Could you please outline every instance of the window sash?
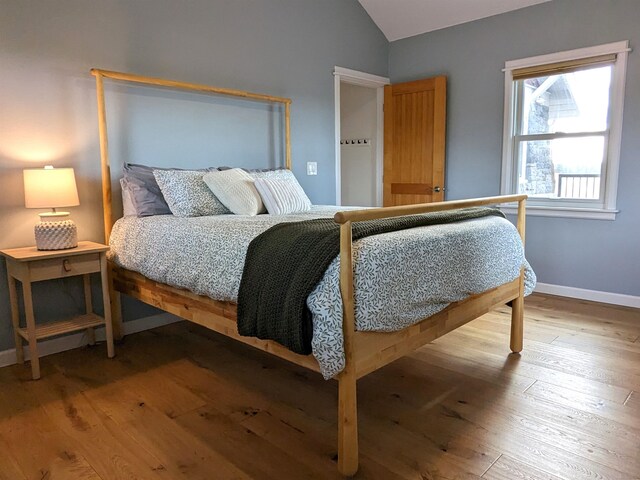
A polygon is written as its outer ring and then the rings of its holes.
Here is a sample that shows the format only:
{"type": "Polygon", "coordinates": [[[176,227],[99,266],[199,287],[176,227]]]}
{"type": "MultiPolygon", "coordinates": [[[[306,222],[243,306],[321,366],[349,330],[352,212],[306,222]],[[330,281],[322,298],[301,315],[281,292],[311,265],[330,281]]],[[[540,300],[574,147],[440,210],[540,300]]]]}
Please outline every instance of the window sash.
{"type": "Polygon", "coordinates": [[[564,132],[537,134],[518,135],[514,135],[515,140],[525,141],[548,140],[570,138],[577,138],[597,136],[605,136],[609,134],[609,129],[601,131],[585,131],[568,133],[564,132]]]}
{"type": "Polygon", "coordinates": [[[512,154],[513,167],[511,182],[511,191],[519,194],[519,177],[523,159],[521,155],[522,148],[522,143],[529,141],[539,141],[570,138],[597,137],[603,137],[604,142],[603,149],[603,156],[601,164],[599,192],[598,198],[594,199],[586,199],[555,197],[546,197],[531,195],[528,200],[532,205],[549,206],[557,206],[583,208],[604,208],[605,204],[608,164],[608,152],[609,130],[598,132],[558,133],[551,134],[513,135],[512,154]]]}

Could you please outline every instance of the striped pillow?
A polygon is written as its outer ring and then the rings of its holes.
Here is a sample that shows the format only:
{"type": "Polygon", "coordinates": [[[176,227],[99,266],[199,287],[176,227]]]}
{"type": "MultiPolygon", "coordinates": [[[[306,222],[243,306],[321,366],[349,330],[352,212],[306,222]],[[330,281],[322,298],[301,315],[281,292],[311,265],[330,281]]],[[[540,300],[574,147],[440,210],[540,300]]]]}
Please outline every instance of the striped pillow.
{"type": "Polygon", "coordinates": [[[298,182],[292,174],[291,177],[286,179],[278,178],[255,178],[255,185],[269,214],[280,215],[304,212],[311,210],[311,202],[298,182]]]}

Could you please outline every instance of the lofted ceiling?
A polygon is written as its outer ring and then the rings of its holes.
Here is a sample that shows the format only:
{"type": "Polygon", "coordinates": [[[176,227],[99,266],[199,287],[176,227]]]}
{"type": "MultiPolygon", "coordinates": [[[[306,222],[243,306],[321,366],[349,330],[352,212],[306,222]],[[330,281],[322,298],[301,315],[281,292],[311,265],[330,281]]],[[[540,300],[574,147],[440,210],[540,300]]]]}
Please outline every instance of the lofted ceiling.
{"type": "Polygon", "coordinates": [[[499,14],[552,0],[358,0],[389,41],[396,40],[499,14]]]}

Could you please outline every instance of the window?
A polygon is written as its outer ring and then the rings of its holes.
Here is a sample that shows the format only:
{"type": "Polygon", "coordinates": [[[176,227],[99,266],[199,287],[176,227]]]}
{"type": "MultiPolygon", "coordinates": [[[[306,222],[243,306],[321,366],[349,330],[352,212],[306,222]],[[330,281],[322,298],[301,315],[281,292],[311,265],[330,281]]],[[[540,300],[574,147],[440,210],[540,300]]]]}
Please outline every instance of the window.
{"type": "Polygon", "coordinates": [[[503,148],[502,193],[525,193],[529,195],[529,211],[534,214],[607,219],[615,219],[618,167],[628,41],[616,43],[507,62],[505,66],[505,122],[503,148]]]}

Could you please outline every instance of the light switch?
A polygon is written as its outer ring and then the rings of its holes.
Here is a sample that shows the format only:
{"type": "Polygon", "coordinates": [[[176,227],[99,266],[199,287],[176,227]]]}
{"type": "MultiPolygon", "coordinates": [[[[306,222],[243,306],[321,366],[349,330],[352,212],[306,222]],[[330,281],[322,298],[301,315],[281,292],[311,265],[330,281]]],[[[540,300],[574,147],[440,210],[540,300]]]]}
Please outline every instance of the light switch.
{"type": "Polygon", "coordinates": [[[317,162],[307,162],[307,175],[317,175],[317,162]]]}

